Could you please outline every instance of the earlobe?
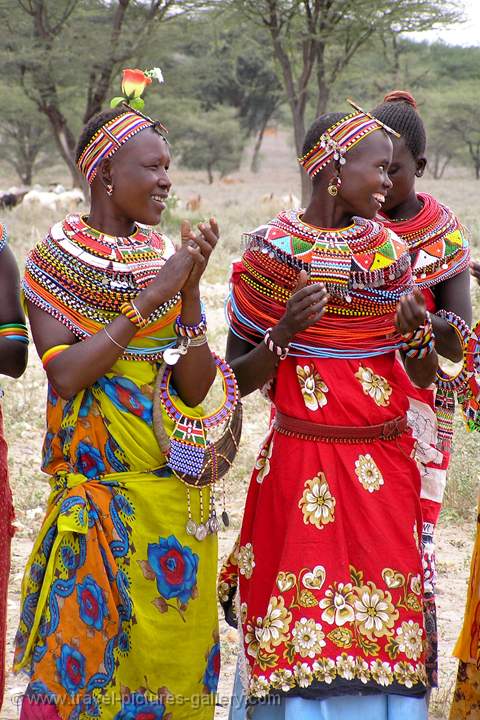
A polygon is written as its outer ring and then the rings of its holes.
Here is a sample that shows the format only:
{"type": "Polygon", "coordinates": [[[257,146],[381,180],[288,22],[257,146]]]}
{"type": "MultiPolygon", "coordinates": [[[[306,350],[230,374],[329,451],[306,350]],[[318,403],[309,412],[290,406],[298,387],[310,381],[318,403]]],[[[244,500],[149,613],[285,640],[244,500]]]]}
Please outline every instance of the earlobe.
{"type": "Polygon", "coordinates": [[[427,161],[425,157],[418,157],[416,163],[416,167],[417,165],[416,171],[415,173],[416,177],[422,177],[424,173],[426,167],[427,161]]]}
{"type": "Polygon", "coordinates": [[[108,195],[111,195],[113,188],[113,182],[112,178],[111,167],[109,159],[103,160],[99,168],[99,173],[101,181],[108,195]]]}

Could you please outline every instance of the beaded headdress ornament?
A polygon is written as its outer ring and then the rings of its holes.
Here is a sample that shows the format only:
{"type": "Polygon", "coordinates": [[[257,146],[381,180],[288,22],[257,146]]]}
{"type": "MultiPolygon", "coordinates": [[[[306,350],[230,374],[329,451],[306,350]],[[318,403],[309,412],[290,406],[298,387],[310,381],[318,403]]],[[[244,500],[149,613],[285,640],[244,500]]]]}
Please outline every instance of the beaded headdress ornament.
{"type": "Polygon", "coordinates": [[[297,160],[312,178],[332,161],[338,161],[341,166],[346,163],[345,154],[363,139],[373,132],[382,129],[397,137],[401,137],[398,133],[358,106],[351,99],[346,100],[355,108],[356,112],[351,113],[340,120],[325,131],[321,136],[318,142],[304,155],[297,160]]]}
{"type": "Polygon", "coordinates": [[[149,127],[158,128],[161,134],[168,132],[162,124],[145,115],[141,111],[144,105],[141,95],[146,86],[151,83],[153,78],[163,83],[163,77],[159,67],[146,72],[128,69],[123,70],[122,89],[124,95],[114,98],[111,103],[111,107],[115,107],[121,104],[125,107],[125,112],[106,122],[93,136],[79,157],[77,165],[89,184],[93,182],[100,164],[104,159],[112,157],[118,149],[139,132],[149,127]]]}

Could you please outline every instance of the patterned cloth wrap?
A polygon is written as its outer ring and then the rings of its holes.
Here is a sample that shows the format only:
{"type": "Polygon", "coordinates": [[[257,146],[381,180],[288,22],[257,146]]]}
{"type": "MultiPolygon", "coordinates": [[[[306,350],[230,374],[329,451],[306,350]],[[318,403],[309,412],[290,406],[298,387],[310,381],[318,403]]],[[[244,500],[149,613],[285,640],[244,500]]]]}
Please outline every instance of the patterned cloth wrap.
{"type": "MultiPolygon", "coordinates": [[[[423,522],[422,540],[425,581],[425,593],[424,604],[427,633],[427,672],[430,685],[436,687],[438,683],[438,649],[435,595],[436,572],[433,533],[440,511],[447,479],[447,472],[452,446],[442,441],[437,434],[438,414],[442,409],[435,405],[435,388],[424,389],[418,388],[412,384],[408,394],[410,404],[408,416],[413,435],[417,441],[416,458],[419,465],[422,480],[421,491],[423,522]]],[[[418,214],[410,220],[394,222],[381,218],[385,225],[395,231],[408,245],[411,257],[412,271],[416,286],[422,289],[428,309],[433,314],[437,309],[434,287],[468,269],[470,257],[469,245],[465,229],[450,209],[444,206],[429,195],[421,193],[417,196],[424,205],[418,214]]]]}
{"type": "MultiPolygon", "coordinates": [[[[245,692],[250,703],[273,694],[318,698],[341,694],[382,693],[422,697],[426,691],[421,543],[420,475],[412,455],[414,442],[409,431],[392,440],[337,442],[308,441],[276,431],[272,426],[258,455],[248,493],[239,542],[221,572],[218,598],[227,604],[239,579],[238,616],[242,639],[241,666],[245,692]]],[[[294,289],[300,264],[308,271],[312,263],[325,278],[331,295],[326,313],[318,324],[305,333],[280,365],[269,395],[277,412],[319,424],[347,426],[365,426],[383,423],[408,412],[407,392],[410,384],[395,351],[399,344],[393,321],[397,298],[413,287],[407,246],[392,233],[376,223],[354,219],[353,229],[365,228],[353,242],[338,230],[338,242],[323,243],[324,235],[303,224],[299,212],[282,215],[254,233],[241,262],[234,269],[229,310],[231,330],[253,343],[259,342],[265,330],[283,311],[271,278],[294,289]],[[248,293],[249,286],[272,291],[267,310],[248,293]],[[340,285],[333,278],[337,264],[338,248],[343,246],[340,285]],[[361,318],[364,342],[354,335],[361,318]],[[339,356],[338,344],[343,343],[346,357],[339,356]],[[314,256],[320,247],[321,261],[314,256]],[[258,235],[264,238],[259,249],[258,235]]]]}
{"type": "MultiPolygon", "coordinates": [[[[50,476],[51,492],[45,518],[26,569],[22,589],[21,617],[15,644],[15,670],[26,670],[31,678],[26,696],[41,703],[51,700],[63,720],[109,720],[213,718],[219,667],[219,646],[215,589],[217,541],[213,534],[201,544],[185,534],[187,511],[185,488],[171,473],[155,439],[152,426],[152,402],[157,363],[120,358],[106,375],[68,401],[62,400],[50,386],[48,391],[47,420],[42,469],[50,476]]],[[[53,313],[67,325],[67,307],[64,298],[52,293],[34,264],[49,242],[52,249],[52,234],[31,253],[24,286],[27,296],[44,307],[49,302],[53,313]]],[[[156,357],[159,348],[170,344],[174,335],[172,322],[179,309],[179,305],[148,326],[144,346],[138,333],[134,352],[150,351],[156,357]]],[[[97,244],[87,252],[82,236],[82,254],[78,253],[79,244],[71,236],[63,248],[77,254],[78,262],[63,256],[64,263],[81,275],[101,254],[97,244]]],[[[155,233],[148,248],[155,275],[173,250],[169,241],[155,233]]],[[[200,514],[200,502],[198,490],[191,488],[192,514],[200,514]]],[[[89,333],[91,326],[76,312],[75,321],[79,333],[89,333]]],[[[61,232],[55,228],[57,259],[61,245],[61,232]]],[[[90,304],[98,309],[103,302],[100,296],[90,304]]],[[[134,249],[135,239],[122,239],[134,249]]],[[[165,415],[166,430],[174,427],[165,415]]]]}

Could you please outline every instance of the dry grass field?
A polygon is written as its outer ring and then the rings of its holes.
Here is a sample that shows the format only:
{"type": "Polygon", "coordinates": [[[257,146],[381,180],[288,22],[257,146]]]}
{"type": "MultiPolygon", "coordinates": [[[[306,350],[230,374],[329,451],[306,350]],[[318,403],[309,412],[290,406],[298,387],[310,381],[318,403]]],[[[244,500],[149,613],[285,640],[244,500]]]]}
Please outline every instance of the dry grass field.
{"type": "MultiPolygon", "coordinates": [[[[207,185],[206,174],[182,171],[173,165],[171,175],[181,205],[167,214],[166,230],[175,239],[181,217],[189,217],[195,221],[216,215],[222,231],[221,243],[206,273],[203,289],[209,320],[211,346],[223,354],[225,341],[224,305],[230,262],[241,253],[241,232],[266,220],[280,208],[281,200],[265,200],[264,196],[272,192],[278,198],[292,191],[297,193],[298,177],[293,152],[286,135],[281,133],[266,137],[260,173],[254,175],[245,170],[237,173],[227,182],[217,181],[212,185],[207,185]],[[200,208],[194,212],[182,210],[187,199],[201,195],[200,208]]],[[[455,662],[451,657],[452,647],[461,625],[472,542],[478,481],[480,437],[468,436],[463,430],[459,421],[445,507],[437,533],[439,578],[438,595],[440,642],[440,689],[432,694],[431,718],[446,718],[449,699],[455,676],[455,662]]],[[[42,368],[32,345],[29,366],[21,381],[3,380],[6,433],[10,448],[10,469],[17,514],[17,531],[14,541],[9,603],[8,662],[11,663],[11,647],[17,621],[22,573],[33,539],[41,521],[43,508],[48,492],[48,484],[39,467],[44,415],[45,385],[42,368]]],[[[227,480],[228,508],[232,521],[228,531],[220,533],[220,556],[226,555],[239,528],[247,485],[257,449],[267,426],[267,409],[265,401],[256,394],[245,401],[245,420],[241,449],[234,467],[227,480]]],[[[473,246],[480,252],[480,220],[476,217],[480,185],[467,170],[453,171],[442,181],[433,181],[427,176],[419,186],[453,207],[471,230],[473,246]]],[[[51,213],[27,213],[21,205],[3,218],[9,226],[12,247],[21,266],[27,252],[56,218],[51,213]]],[[[226,718],[236,653],[236,634],[222,623],[223,670],[219,695],[218,720],[226,718]]],[[[17,700],[26,684],[24,680],[9,673],[2,720],[18,719],[17,700]]],[[[40,179],[44,184],[66,180],[63,169],[59,167],[43,172],[40,179]]],[[[13,184],[15,180],[0,172],[0,189],[13,184]]],[[[480,319],[480,290],[473,289],[476,308],[476,317],[480,319]]]]}

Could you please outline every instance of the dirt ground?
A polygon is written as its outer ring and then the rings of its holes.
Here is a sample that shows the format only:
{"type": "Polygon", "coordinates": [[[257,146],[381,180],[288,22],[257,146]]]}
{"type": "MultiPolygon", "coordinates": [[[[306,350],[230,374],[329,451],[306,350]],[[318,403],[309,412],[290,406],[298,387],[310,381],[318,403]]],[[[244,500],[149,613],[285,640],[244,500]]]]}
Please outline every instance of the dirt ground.
{"type": "MultiPolygon", "coordinates": [[[[272,132],[265,140],[262,170],[257,176],[244,169],[225,181],[209,186],[204,175],[173,169],[174,188],[181,202],[176,219],[181,217],[187,199],[201,195],[201,205],[196,215],[189,213],[193,221],[216,214],[222,229],[222,244],[210,266],[203,287],[213,349],[224,353],[225,329],[223,305],[227,289],[228,268],[231,260],[241,252],[241,232],[267,219],[286,201],[285,196],[299,185],[289,136],[272,132]],[[269,198],[273,188],[276,197],[269,198]]],[[[18,617],[22,574],[41,518],[49,487],[38,469],[42,437],[45,387],[42,369],[32,346],[31,358],[26,375],[19,382],[2,381],[6,393],[4,404],[6,434],[10,448],[10,472],[16,507],[18,529],[13,542],[8,614],[7,659],[10,668],[12,657],[12,645],[18,617]]],[[[474,528],[475,492],[468,491],[464,516],[473,519],[459,521],[458,508],[443,517],[437,530],[438,596],[438,614],[440,641],[440,688],[432,694],[431,718],[447,718],[449,699],[455,679],[456,662],[450,655],[462,622],[474,528]]],[[[258,446],[266,429],[268,412],[265,402],[256,395],[245,402],[245,420],[241,449],[234,467],[227,480],[227,505],[232,521],[228,530],[220,533],[220,560],[227,554],[239,529],[248,480],[258,446]]],[[[20,206],[8,216],[12,244],[21,265],[28,250],[55,218],[25,213],[20,206]]],[[[470,182],[460,182],[453,174],[439,184],[429,180],[422,181],[422,188],[433,192],[467,217],[477,232],[478,224],[475,215],[475,190],[470,182]]],[[[216,720],[226,720],[235,666],[237,634],[221,622],[221,642],[223,663],[216,720]]],[[[478,483],[478,439],[466,448],[459,444],[462,460],[454,478],[455,488],[460,491],[468,480],[470,489],[478,483]]],[[[19,717],[17,705],[25,686],[25,680],[8,672],[5,700],[0,720],[15,720],[19,717]]],[[[45,180],[58,180],[61,169],[56,168],[45,180]]]]}

